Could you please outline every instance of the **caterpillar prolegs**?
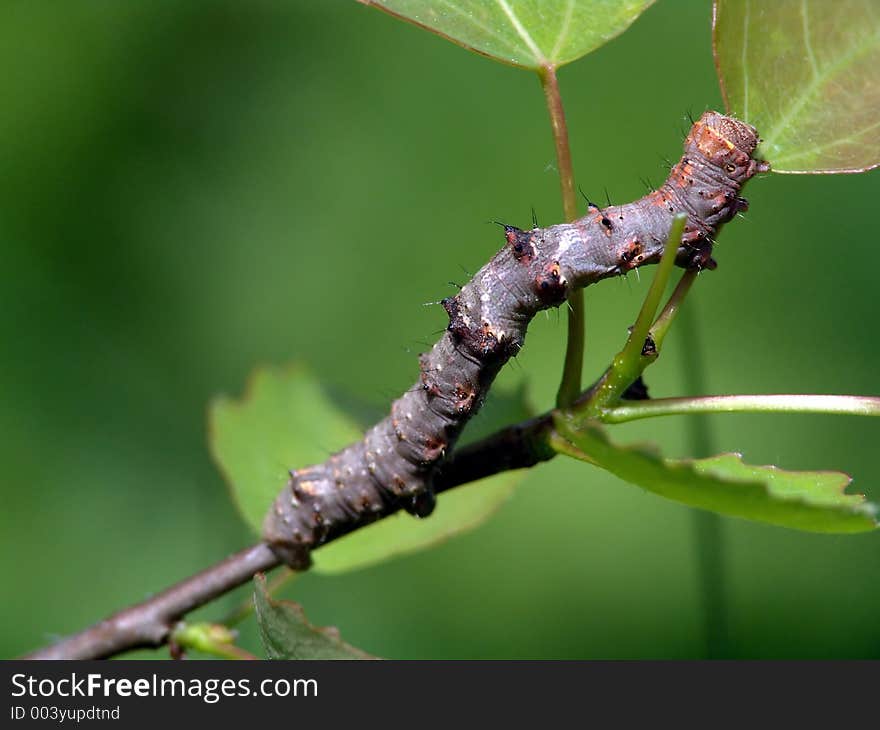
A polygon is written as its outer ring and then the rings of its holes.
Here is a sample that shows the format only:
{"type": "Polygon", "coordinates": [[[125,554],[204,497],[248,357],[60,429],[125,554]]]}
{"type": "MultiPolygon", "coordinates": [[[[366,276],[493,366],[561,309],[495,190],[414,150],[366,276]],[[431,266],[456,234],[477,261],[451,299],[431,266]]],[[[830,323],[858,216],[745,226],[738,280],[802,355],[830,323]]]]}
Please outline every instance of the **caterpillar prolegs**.
{"type": "Polygon", "coordinates": [[[265,518],[263,536],[282,561],[299,570],[309,566],[311,549],[402,508],[418,516],[428,516],[435,506],[432,479],[469,419],[475,414],[500,368],[523,346],[527,325],[538,311],[561,304],[572,290],[659,260],[674,216],[681,211],[688,216],[676,262],[688,268],[713,268],[712,247],[718,229],[748,205],[738,194],[746,181],[770,166],[752,157],[759,139],[754,127],[715,112],[706,112],[692,127],[684,143],[684,154],[661,187],[636,202],[603,208],[591,205],[586,215],[572,223],[525,230],[505,225],[506,244],[456,295],[441,302],[449,315],[448,329],[430,351],[420,356],[420,382],[391,405],[390,415],[367,431],[363,439],[318,464],[293,471],[265,518]]]}

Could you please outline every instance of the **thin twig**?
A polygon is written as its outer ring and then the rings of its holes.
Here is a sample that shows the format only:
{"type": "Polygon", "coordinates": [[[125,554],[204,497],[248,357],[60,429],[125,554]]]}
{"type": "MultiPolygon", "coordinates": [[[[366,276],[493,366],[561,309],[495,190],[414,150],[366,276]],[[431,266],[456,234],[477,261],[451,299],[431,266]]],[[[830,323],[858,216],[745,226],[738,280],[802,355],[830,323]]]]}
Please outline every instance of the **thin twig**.
{"type": "Polygon", "coordinates": [[[255,573],[271,570],[279,564],[279,560],[269,547],[261,543],[239,552],[141,603],[125,609],[92,626],[53,645],[24,657],[30,659],[92,659],[107,658],[131,649],[160,646],[166,643],[176,623],[186,614],[240,585],[249,581],[255,573]]]}
{"type": "MultiPolygon", "coordinates": [[[[177,623],[184,615],[247,582],[258,572],[269,572],[281,563],[273,552],[264,542],[250,547],[140,603],[124,609],[100,622],[53,645],[26,655],[25,659],[95,659],[108,658],[136,648],[155,648],[167,643],[177,623]]],[[[507,470],[529,467],[553,457],[555,453],[544,446],[552,422],[549,414],[507,427],[484,439],[458,451],[436,477],[435,488],[439,493],[507,470]]]]}

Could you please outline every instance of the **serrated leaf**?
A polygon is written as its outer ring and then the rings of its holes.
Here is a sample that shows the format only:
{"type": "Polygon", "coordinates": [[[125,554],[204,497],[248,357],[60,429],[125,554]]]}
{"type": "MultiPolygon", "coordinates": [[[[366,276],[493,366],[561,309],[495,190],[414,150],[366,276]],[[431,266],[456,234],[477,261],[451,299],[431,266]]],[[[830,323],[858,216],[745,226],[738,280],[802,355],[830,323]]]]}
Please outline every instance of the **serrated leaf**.
{"type": "Polygon", "coordinates": [[[466,48],[504,63],[531,69],[552,65],[561,66],[589,53],[623,32],[655,0],[358,0],[363,4],[375,7],[444,37],[466,48]]]}
{"type": "MultiPolygon", "coordinates": [[[[248,525],[259,535],[265,513],[286,482],[289,470],[325,460],[330,454],[361,438],[371,410],[344,394],[324,388],[306,368],[299,366],[285,369],[259,369],[252,376],[241,401],[226,397],[215,398],[209,409],[209,437],[211,454],[230,486],[232,497],[248,525]]],[[[428,519],[418,520],[402,512],[354,532],[314,552],[314,570],[326,573],[340,573],[375,564],[391,557],[414,552],[474,528],[494,514],[526,472],[507,472],[440,495],[434,512],[428,519]]],[[[464,441],[530,416],[523,391],[509,395],[495,388],[481,412],[468,427],[464,441]]]]}
{"type": "Polygon", "coordinates": [[[291,601],[274,599],[268,594],[265,576],[259,574],[254,577],[254,597],[255,611],[261,638],[268,659],[291,660],[360,660],[377,658],[344,642],[334,627],[318,628],[309,623],[301,606],[291,601]]]}
{"type": "Polygon", "coordinates": [[[675,460],[661,458],[650,446],[619,446],[612,443],[603,429],[593,424],[576,426],[560,418],[556,423],[557,432],[552,445],[560,452],[603,468],[624,480],[659,495],[687,505],[727,515],[808,531],[830,533],[851,533],[872,530],[877,526],[875,507],[858,494],[846,494],[844,490],[850,482],[848,475],[838,472],[796,472],[783,470],[773,466],[752,466],[744,463],[740,454],[726,454],[698,460],[675,460]]]}
{"type": "Polygon", "coordinates": [[[717,70],[728,111],[756,126],[764,141],[759,151],[769,162],[775,172],[801,173],[861,172],[880,165],[880,5],[874,0],[772,0],[715,0],[714,43],[717,70]]]}

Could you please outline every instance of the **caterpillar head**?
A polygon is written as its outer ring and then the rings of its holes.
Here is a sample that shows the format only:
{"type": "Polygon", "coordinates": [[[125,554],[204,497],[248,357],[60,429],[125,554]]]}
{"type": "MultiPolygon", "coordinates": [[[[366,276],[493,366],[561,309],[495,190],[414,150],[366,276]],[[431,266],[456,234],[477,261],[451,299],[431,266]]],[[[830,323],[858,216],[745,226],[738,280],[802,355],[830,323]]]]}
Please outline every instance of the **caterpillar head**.
{"type": "Polygon", "coordinates": [[[734,118],[712,111],[706,111],[693,126],[685,143],[685,151],[699,154],[709,162],[725,171],[728,175],[741,183],[748,179],[758,172],[765,172],[769,170],[769,164],[752,158],[760,140],[756,129],[750,125],[734,118]]]}

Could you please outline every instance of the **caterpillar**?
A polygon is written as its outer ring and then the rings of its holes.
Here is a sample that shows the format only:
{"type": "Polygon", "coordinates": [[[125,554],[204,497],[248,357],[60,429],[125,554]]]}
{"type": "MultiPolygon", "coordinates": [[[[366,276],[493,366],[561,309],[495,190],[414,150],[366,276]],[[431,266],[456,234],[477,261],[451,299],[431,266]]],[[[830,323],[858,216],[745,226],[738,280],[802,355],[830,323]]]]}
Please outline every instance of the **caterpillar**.
{"type": "Polygon", "coordinates": [[[297,570],[309,567],[311,549],[402,508],[421,518],[430,515],[435,503],[432,480],[469,419],[476,413],[500,368],[522,348],[528,324],[538,311],[562,304],[571,291],[659,260],[675,214],[683,212],[688,215],[676,263],[687,268],[715,268],[711,256],[714,238],[721,226],[748,206],[739,194],[744,184],[757,173],[769,170],[769,164],[753,157],[759,139],[754,127],[711,110],[694,123],[686,138],[683,155],[660,187],[633,203],[602,208],[591,204],[586,215],[574,222],[527,230],[504,225],[506,244],[455,296],[442,300],[450,321],[445,332],[430,351],[419,356],[420,376],[416,385],[392,404],[389,416],[368,430],[362,440],[331,456],[323,463],[295,470],[267,513],[262,537],[282,561],[297,570]]]}

